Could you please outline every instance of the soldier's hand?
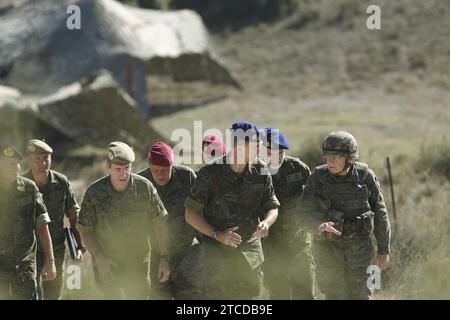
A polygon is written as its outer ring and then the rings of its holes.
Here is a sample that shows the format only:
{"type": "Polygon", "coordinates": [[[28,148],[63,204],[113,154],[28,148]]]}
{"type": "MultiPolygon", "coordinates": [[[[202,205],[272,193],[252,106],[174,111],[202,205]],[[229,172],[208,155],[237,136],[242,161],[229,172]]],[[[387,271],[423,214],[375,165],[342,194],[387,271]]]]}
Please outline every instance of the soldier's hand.
{"type": "Polygon", "coordinates": [[[107,283],[111,282],[114,278],[113,279],[112,267],[114,266],[118,266],[112,260],[100,255],[99,255],[95,257],[95,261],[96,269],[98,273],[99,279],[102,282],[107,283]]]}
{"type": "Polygon", "coordinates": [[[380,269],[382,271],[387,268],[390,264],[390,256],[388,255],[377,255],[375,258],[375,263],[380,269]]]}
{"type": "Polygon", "coordinates": [[[77,254],[76,258],[72,260],[72,263],[77,265],[83,261],[83,258],[84,256],[81,250],[77,250],[77,254]]]}
{"type": "Polygon", "coordinates": [[[268,222],[262,221],[258,223],[257,230],[253,233],[252,237],[257,238],[264,238],[268,236],[269,234],[269,227],[267,223],[268,222]]]}
{"type": "Polygon", "coordinates": [[[46,261],[44,264],[41,272],[43,281],[51,281],[55,279],[57,274],[56,267],[54,261],[46,261]]]}
{"type": "Polygon", "coordinates": [[[170,272],[170,266],[167,260],[168,259],[162,258],[159,264],[159,283],[161,283],[165,282],[169,280],[170,272]]]}
{"type": "Polygon", "coordinates": [[[339,236],[340,236],[343,234],[332,226],[335,224],[332,222],[326,222],[321,224],[320,223],[318,230],[319,228],[319,232],[322,232],[333,233],[339,236]]]}
{"type": "Polygon", "coordinates": [[[222,244],[230,246],[236,248],[241,244],[242,240],[240,235],[234,232],[238,230],[238,227],[234,227],[228,229],[224,231],[218,231],[216,236],[216,240],[222,243],[222,244]]]}

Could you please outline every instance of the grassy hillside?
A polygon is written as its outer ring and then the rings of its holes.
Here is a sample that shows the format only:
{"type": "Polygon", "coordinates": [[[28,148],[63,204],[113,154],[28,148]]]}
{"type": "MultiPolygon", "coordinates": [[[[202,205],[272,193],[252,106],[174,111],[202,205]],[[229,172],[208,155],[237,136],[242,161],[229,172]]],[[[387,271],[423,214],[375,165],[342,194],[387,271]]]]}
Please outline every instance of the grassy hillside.
{"type": "Polygon", "coordinates": [[[212,35],[212,42],[220,55],[241,80],[244,90],[240,92],[228,92],[228,99],[154,119],[151,124],[168,137],[173,129],[181,126],[192,130],[192,120],[202,120],[205,127],[226,128],[237,119],[253,120],[261,126],[279,126],[292,141],[295,153],[301,152],[301,144],[310,138],[337,128],[345,128],[353,132],[361,142],[363,154],[366,158],[378,148],[384,148],[383,154],[415,152],[416,144],[440,139],[448,133],[448,92],[450,88],[450,6],[442,1],[375,1],[382,9],[382,30],[367,30],[365,23],[367,16],[365,11],[369,1],[300,1],[299,11],[276,23],[250,26],[237,32],[212,35]],[[415,144],[403,142],[415,140],[415,144]]]}

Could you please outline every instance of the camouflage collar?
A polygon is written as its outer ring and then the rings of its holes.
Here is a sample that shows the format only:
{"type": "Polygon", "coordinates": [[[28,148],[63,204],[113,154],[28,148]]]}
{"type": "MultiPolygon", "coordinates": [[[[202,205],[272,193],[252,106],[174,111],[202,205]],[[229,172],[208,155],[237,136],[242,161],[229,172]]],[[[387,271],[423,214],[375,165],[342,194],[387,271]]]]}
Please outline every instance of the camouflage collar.
{"type": "Polygon", "coordinates": [[[23,179],[22,179],[18,176],[16,180],[16,189],[19,191],[25,191],[25,184],[23,179]]]}
{"type": "MultiPolygon", "coordinates": [[[[49,171],[48,180],[47,184],[42,188],[46,188],[49,184],[50,185],[58,184],[59,182],[56,177],[53,170],[50,169],[49,171]]],[[[35,182],[35,181],[31,168],[27,173],[23,175],[25,177],[35,182]]]]}
{"type": "Polygon", "coordinates": [[[53,170],[50,170],[49,172],[49,176],[48,183],[52,184],[56,184],[59,183],[59,182],[56,177],[53,170]]]}

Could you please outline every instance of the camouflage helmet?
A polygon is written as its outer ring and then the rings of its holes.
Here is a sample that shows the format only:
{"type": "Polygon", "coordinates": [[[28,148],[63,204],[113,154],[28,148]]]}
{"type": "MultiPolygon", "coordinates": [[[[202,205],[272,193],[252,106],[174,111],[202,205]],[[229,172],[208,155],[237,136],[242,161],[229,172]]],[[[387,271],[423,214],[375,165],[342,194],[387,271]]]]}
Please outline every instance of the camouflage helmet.
{"type": "Polygon", "coordinates": [[[332,132],[326,136],[322,144],[322,156],[331,155],[338,155],[348,157],[353,160],[357,160],[359,156],[357,140],[349,133],[344,131],[335,131],[337,132],[332,132]]]}

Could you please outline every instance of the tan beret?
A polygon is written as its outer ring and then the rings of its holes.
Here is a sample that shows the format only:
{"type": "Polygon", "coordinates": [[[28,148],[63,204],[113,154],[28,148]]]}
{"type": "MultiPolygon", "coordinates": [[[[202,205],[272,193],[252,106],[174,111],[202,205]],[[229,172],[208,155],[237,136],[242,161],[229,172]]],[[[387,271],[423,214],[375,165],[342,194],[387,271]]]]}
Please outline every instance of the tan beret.
{"type": "Polygon", "coordinates": [[[33,139],[28,141],[26,150],[27,154],[51,154],[53,153],[53,149],[45,142],[41,140],[35,139],[33,139]]]}
{"type": "Polygon", "coordinates": [[[135,154],[133,150],[130,146],[125,143],[118,141],[114,141],[116,142],[111,142],[108,146],[108,158],[112,163],[117,164],[126,164],[131,163],[135,161],[135,154]]]}

